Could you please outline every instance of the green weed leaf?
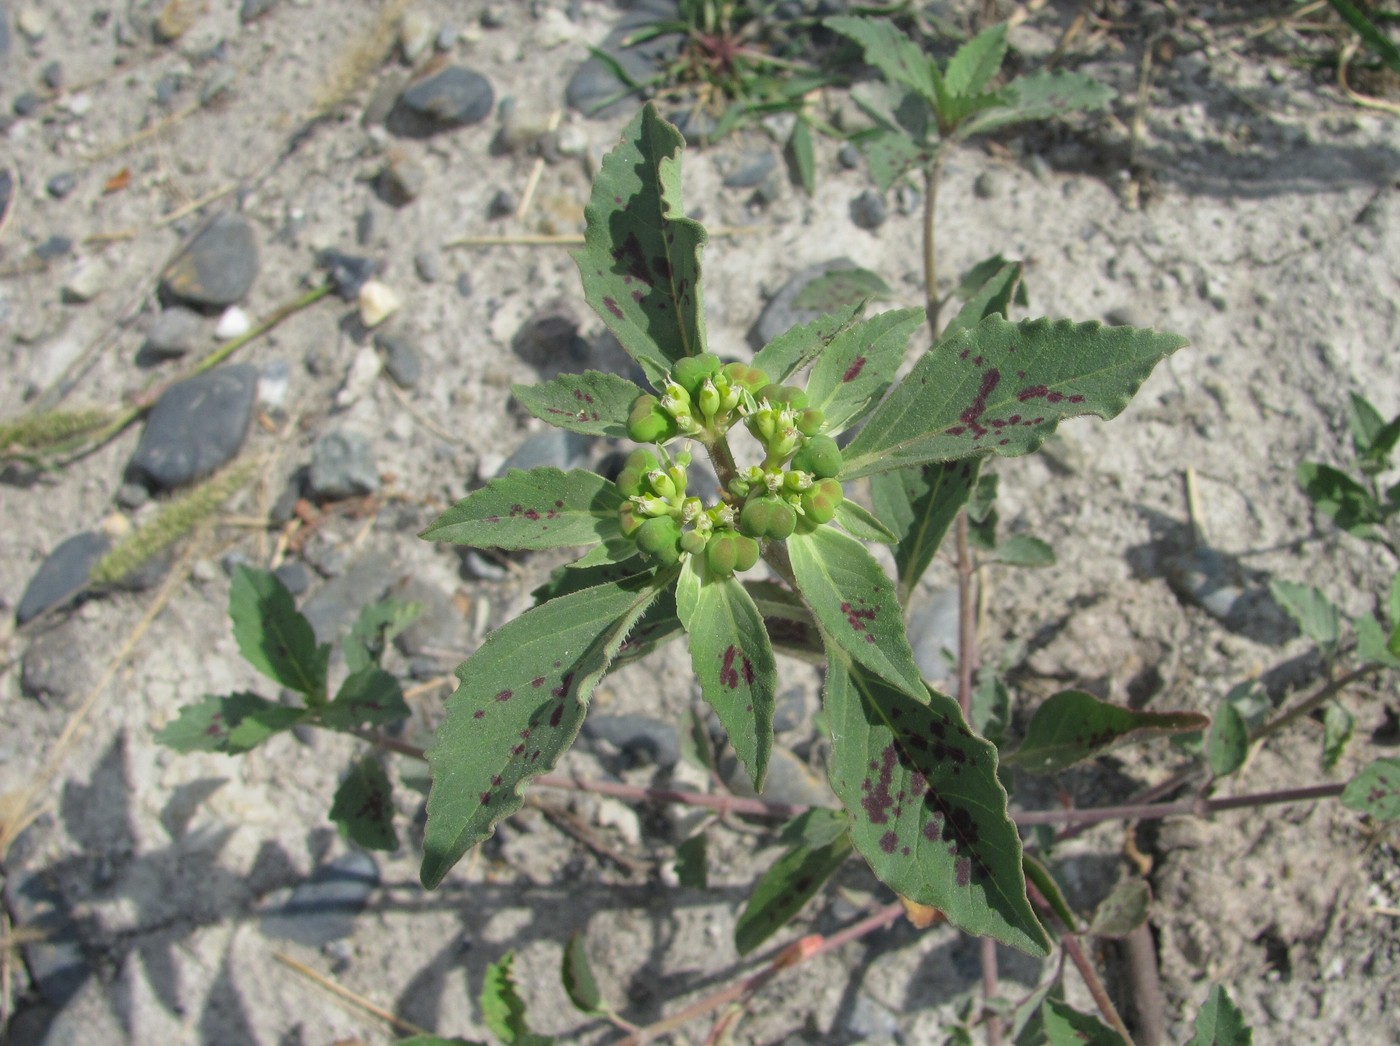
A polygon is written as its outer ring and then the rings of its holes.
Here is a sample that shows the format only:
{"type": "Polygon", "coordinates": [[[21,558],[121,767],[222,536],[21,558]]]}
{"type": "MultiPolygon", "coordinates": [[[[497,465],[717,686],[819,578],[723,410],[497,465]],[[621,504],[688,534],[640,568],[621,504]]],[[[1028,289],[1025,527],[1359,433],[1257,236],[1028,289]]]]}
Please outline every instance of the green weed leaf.
{"type": "Polygon", "coordinates": [[[393,675],[374,666],[351,673],[343,682],[334,700],[315,710],[316,721],[327,728],[345,732],[397,722],[408,718],[410,711],[404,700],[400,683],[393,675]]]}
{"type": "Polygon", "coordinates": [[[831,434],[842,432],[860,420],[872,408],[892,382],[903,359],[909,338],[924,322],[924,309],[915,308],[886,312],[852,326],[835,337],[815,362],[806,388],[810,406],[821,409],[826,417],[821,431],[831,434]]]}
{"type": "Polygon", "coordinates": [[[837,336],[861,319],[864,311],[864,298],[860,302],[845,308],[840,308],[809,323],[795,326],[772,340],[753,357],[752,366],[764,370],[772,382],[782,383],[803,366],[819,356],[837,336]]]}
{"type": "Polygon", "coordinates": [[[838,505],[834,521],[850,535],[861,541],[871,541],[892,545],[897,543],[898,538],[884,523],[858,503],[846,498],[838,505]]]}
{"type": "Polygon", "coordinates": [[[540,549],[593,544],[620,533],[618,510],[624,500],[614,483],[585,470],[564,471],[548,467],[525,471],[515,469],[462,499],[436,519],[421,535],[425,539],[485,548],[540,549]]]}
{"type": "Polygon", "coordinates": [[[1340,636],[1341,612],[1315,587],[1284,581],[1271,581],[1270,589],[1274,598],[1298,624],[1303,633],[1320,647],[1327,657],[1334,652],[1340,636]]]}
{"type": "Polygon", "coordinates": [[[317,644],[311,624],[296,608],[292,595],[274,574],[240,565],[234,572],[230,589],[229,612],[234,636],[243,655],[253,667],[277,683],[307,696],[309,703],[324,700],[330,644],[317,644]]]}
{"type": "Polygon", "coordinates": [[[993,559],[997,562],[1008,565],[1025,568],[1041,568],[1055,565],[1056,557],[1053,549],[1047,542],[1029,535],[1017,535],[997,544],[993,550],[993,559]]]}
{"type": "Polygon", "coordinates": [[[777,680],[776,663],[761,613],[741,583],[732,575],[726,578],[706,577],[702,557],[691,556],[684,570],[677,591],[677,612],[688,634],[692,665],[704,697],[717,714],[757,792],[762,788],[773,746],[773,721],[777,680]]]}
{"type": "Polygon", "coordinates": [[[871,178],[881,192],[887,192],[906,175],[922,168],[932,160],[931,147],[922,145],[903,131],[884,128],[876,128],[861,135],[857,143],[866,158],[871,178]]]}
{"type": "Polygon", "coordinates": [[[1323,708],[1323,720],[1324,732],[1322,762],[1324,770],[1330,770],[1335,766],[1352,736],[1354,727],[1354,717],[1341,705],[1335,701],[1329,701],[1323,708]]]}
{"type": "Polygon", "coordinates": [[[795,121],[788,143],[788,152],[797,175],[806,194],[810,197],[815,194],[815,159],[811,127],[806,120],[800,118],[795,121]]]}
{"type": "Polygon", "coordinates": [[[223,696],[209,696],[199,703],[182,707],[178,717],[155,735],[156,742],[181,752],[208,751],[232,755],[248,752],[275,734],[289,729],[302,720],[305,709],[283,706],[246,691],[223,696]]]}
{"type": "Polygon", "coordinates": [[[469,1040],[458,1037],[445,1037],[432,1034],[421,1034],[395,1040],[394,1046],[487,1046],[476,1040],[469,1040]]]}
{"type": "Polygon", "coordinates": [[[1400,758],[1388,757],[1373,761],[1348,783],[1340,799],[1345,806],[1384,821],[1400,819],[1400,758]]]}
{"type": "Polygon", "coordinates": [[[931,461],[952,460],[983,453],[1018,455],[1034,451],[1065,417],[1090,414],[1110,419],[1120,413],[1157,362],[1186,343],[1181,337],[1149,330],[1036,319],[1012,325],[995,315],[928,352],[877,408],[844,453],[842,480],[931,461]]]}
{"type": "Polygon", "coordinates": [[[1242,1012],[1233,1002],[1224,987],[1217,985],[1212,988],[1197,1017],[1194,1026],[1194,1034],[1186,1046],[1252,1046],[1252,1030],[1246,1026],[1242,1012]]]}
{"type": "Polygon", "coordinates": [[[532,386],[512,385],[512,394],[532,415],[554,426],[585,434],[613,438],[624,438],[627,434],[626,422],[633,403],[643,390],[622,376],[594,371],[588,371],[582,374],[564,374],[547,383],[532,386]]]}
{"type": "Polygon", "coordinates": [[[829,646],[825,701],[832,737],[831,784],[852,817],[851,840],[878,876],[901,895],[944,911],[952,923],[971,933],[990,936],[1037,957],[1047,955],[1049,942],[1026,897],[1019,835],[1006,810],[1006,795],[997,778],[995,748],[966,727],[954,699],[931,692],[922,704],[852,660],[842,648],[829,646]]]}
{"type": "Polygon", "coordinates": [[[507,953],[497,962],[487,966],[480,1001],[484,1023],[507,1046],[546,1046],[553,1042],[553,1038],[533,1034],[528,1029],[525,1004],[518,993],[513,974],[513,953],[507,953]]]}
{"type": "Polygon", "coordinates": [[[1120,1034],[1104,1025],[1094,1016],[1079,1012],[1063,1001],[1047,997],[1041,1005],[1042,1028],[1047,1046],[1124,1046],[1124,1041],[1120,1034]]]}
{"type": "Polygon", "coordinates": [[[427,754],[432,776],[421,878],[424,885],[433,889],[467,850],[489,836],[497,822],[521,807],[521,789],[529,778],[548,772],[575,739],[584,717],[589,696],[635,624],[672,576],[648,574],[560,596],[530,610],[491,634],[479,650],[456,670],[460,685],[447,701],[447,714],[427,754]]]}
{"type": "Polygon", "coordinates": [[[706,835],[702,832],[686,840],[677,847],[675,866],[678,884],[684,887],[699,889],[707,889],[708,882],[706,835]]]}
{"type": "Polygon", "coordinates": [[[1082,74],[1064,71],[1039,71],[1015,79],[996,94],[998,104],[970,117],[957,129],[960,138],[991,131],[1018,123],[1056,118],[1075,110],[1089,110],[1103,108],[1117,95],[1112,88],[1082,74]]]}
{"type": "Polygon", "coordinates": [[[875,512],[898,537],[895,555],[901,604],[905,602],[934,557],[949,527],[976,487],[981,462],[976,458],[940,464],[924,464],[876,474],[871,477],[872,502],[875,512]]]}
{"type": "Polygon", "coordinates": [[[1006,262],[999,255],[976,266],[965,275],[958,295],[964,299],[964,304],[940,335],[940,344],[974,328],[990,315],[997,315],[1009,320],[1009,308],[1013,302],[1024,307],[1027,303],[1022,277],[1022,265],[1018,262],[1006,262]]]}
{"type": "Polygon", "coordinates": [[[366,849],[388,851],[398,849],[399,841],[393,824],[394,810],[391,785],[382,765],[375,756],[367,755],[352,763],[350,771],[337,789],[329,816],[344,837],[366,849]]]}
{"type": "Polygon", "coordinates": [[[353,673],[378,665],[387,644],[422,613],[422,603],[386,599],[363,607],[341,647],[348,668],[353,673]]]}
{"type": "Polygon", "coordinates": [[[561,979],[567,995],[574,1006],[583,1013],[590,1016],[604,1016],[612,1011],[605,1003],[592,971],[587,955],[585,938],[583,932],[575,932],[570,937],[564,949],[561,970],[561,979]]]}
{"type": "Polygon", "coordinates": [[[956,97],[980,94],[1000,70],[1007,48],[1006,34],[1007,23],[999,23],[988,28],[960,47],[948,63],[944,72],[945,88],[956,97]]]}
{"type": "Polygon", "coordinates": [[[889,81],[912,89],[932,107],[936,107],[938,102],[932,64],[918,44],[903,33],[890,20],[841,16],[825,18],[823,25],[861,44],[866,62],[878,68],[889,81]]]}
{"type": "MultiPolygon", "coordinates": [[[[1080,933],[1079,920],[1064,897],[1060,886],[1043,863],[1028,854],[1023,854],[1023,869],[1026,880],[1037,889],[1066,929],[1073,933],[1080,933]]],[[[1047,933],[1050,928],[1047,923],[1047,933]]]]}
{"type": "Polygon", "coordinates": [[[586,209],[585,247],[573,254],[581,274],[585,298],[655,385],[679,359],[706,351],[700,287],[700,251],[707,239],[702,225],[683,216],[679,162],[684,140],[678,131],[660,117],[654,104],[648,103],[624,130],[622,141],[604,159],[586,209]]]}
{"type": "Polygon", "coordinates": [[[858,662],[917,700],[923,700],[927,691],[909,645],[894,588],[888,577],[862,544],[828,526],[819,526],[809,534],[795,534],[785,542],[799,590],[826,636],[858,662]]]}
{"type": "Polygon", "coordinates": [[[1386,514],[1382,506],[1365,487],[1349,476],[1330,466],[1305,461],[1299,465],[1297,471],[1298,481],[1304,492],[1319,512],[1329,517],[1344,531],[1356,537],[1369,540],[1380,536],[1375,524],[1382,522],[1386,514]]]}
{"type": "Polygon", "coordinates": [[[1218,704],[1215,716],[1210,726],[1206,744],[1206,754],[1212,773],[1217,777],[1225,777],[1237,771],[1244,763],[1248,755],[1249,741],[1249,731],[1248,726],[1236,705],[1228,696],[1218,704]]]}
{"type": "Polygon", "coordinates": [[[748,954],[795,917],[806,904],[844,863],[852,849],[848,833],[848,820],[843,812],[817,809],[800,815],[783,834],[790,847],[759,880],[735,927],[735,947],[741,955],[748,954]]]}
{"type": "Polygon", "coordinates": [[[1098,906],[1091,921],[1089,932],[1095,936],[1119,939],[1125,938],[1145,923],[1149,915],[1152,899],[1150,886],[1144,878],[1132,877],[1118,884],[1098,906]]]}
{"type": "Polygon", "coordinates": [[[894,297],[893,289],[878,274],[862,268],[832,270],[815,278],[803,288],[793,301],[793,308],[799,310],[818,310],[825,314],[856,306],[863,302],[884,300],[894,297]]]}
{"type": "Polygon", "coordinates": [[[1364,660],[1375,662],[1392,669],[1400,669],[1400,626],[1388,637],[1380,623],[1374,616],[1368,615],[1352,621],[1357,640],[1357,655],[1364,660]]]}
{"type": "Polygon", "coordinates": [[[1209,723],[1208,717],[1192,712],[1155,712],[1134,710],[1103,702],[1085,692],[1071,690],[1058,693],[1045,700],[1035,711],[1026,729],[1026,736],[1020,747],[1002,760],[1034,773],[1051,773],[1097,755],[1117,745],[1156,736],[1204,729],[1209,723]]]}

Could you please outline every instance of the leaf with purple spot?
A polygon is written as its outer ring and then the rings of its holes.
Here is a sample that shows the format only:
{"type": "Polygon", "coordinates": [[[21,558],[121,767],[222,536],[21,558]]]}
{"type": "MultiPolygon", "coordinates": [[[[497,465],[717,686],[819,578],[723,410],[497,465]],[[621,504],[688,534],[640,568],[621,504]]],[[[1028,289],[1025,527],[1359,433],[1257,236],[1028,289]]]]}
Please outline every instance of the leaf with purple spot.
{"type": "Polygon", "coordinates": [[[491,634],[479,650],[457,668],[459,687],[447,700],[446,716],[426,754],[432,777],[420,880],[433,889],[466,851],[488,837],[498,822],[522,806],[522,790],[529,779],[550,771],[577,736],[592,692],[636,624],[664,587],[674,579],[674,570],[658,574],[646,574],[562,595],[530,610],[491,634]]]}
{"type": "Polygon", "coordinates": [[[618,511],[624,500],[614,483],[586,470],[563,471],[546,467],[529,471],[513,470],[460,501],[436,519],[420,536],[428,539],[483,548],[538,549],[586,545],[610,540],[621,533],[618,511]]]}
{"type": "Polygon", "coordinates": [[[833,737],[830,783],[852,817],[851,841],[881,879],[905,898],[945,911],[951,923],[971,933],[991,937],[1038,957],[1048,954],[1049,942],[1027,899],[1019,834],[1008,814],[1006,794],[998,780],[995,747],[969,730],[954,699],[927,690],[928,703],[919,703],[839,650],[830,646],[824,703],[833,737]]]}
{"type": "Polygon", "coordinates": [[[1120,413],[1158,362],[1187,343],[1180,336],[1149,330],[1039,319],[1012,324],[993,314],[971,329],[941,342],[924,356],[869,417],[865,426],[844,452],[843,480],[928,462],[953,460],[979,454],[1020,455],[1036,450],[1064,417],[1092,414],[1108,419],[1120,413]]]}
{"type": "Polygon", "coordinates": [[[208,751],[233,755],[248,752],[277,733],[290,729],[301,721],[306,709],[281,705],[249,692],[239,692],[223,696],[209,696],[199,703],[183,707],[177,718],[154,736],[157,742],[181,752],[208,751]]]}
{"type": "Polygon", "coordinates": [[[735,926],[735,946],[740,955],[748,954],[794,918],[827,881],[846,861],[852,850],[848,832],[849,822],[843,811],[813,809],[801,815],[784,830],[782,839],[789,847],[759,880],[735,926]]]}
{"type": "Polygon", "coordinates": [[[352,763],[350,771],[337,789],[329,816],[345,838],[366,849],[389,851],[396,850],[400,842],[393,824],[394,810],[391,784],[379,759],[371,754],[352,763]]]}
{"type": "Polygon", "coordinates": [[[1097,755],[1114,746],[1152,737],[1203,730],[1211,724],[1208,716],[1193,712],[1160,712],[1130,709],[1104,702],[1085,692],[1070,690],[1052,695],[1037,708],[1027,726],[1024,741],[1014,753],[1003,756],[1003,761],[1036,773],[1051,773],[1097,755]]]}
{"type": "Polygon", "coordinates": [[[841,432],[858,422],[879,400],[891,383],[904,357],[909,338],[924,322],[924,309],[914,308],[885,312],[848,328],[835,337],[814,363],[807,387],[809,405],[822,410],[826,417],[821,431],[832,434],[841,432]]]}
{"type": "Polygon", "coordinates": [[[549,382],[533,386],[513,385],[512,391],[516,399],[534,416],[554,426],[589,435],[616,438],[626,437],[628,416],[633,403],[642,392],[641,388],[621,376],[593,371],[582,374],[564,374],[549,382]]]}
{"type": "Polygon", "coordinates": [[[1400,758],[1388,757],[1373,761],[1348,783],[1341,797],[1343,805],[1381,820],[1392,821],[1400,818],[1400,758]]]}

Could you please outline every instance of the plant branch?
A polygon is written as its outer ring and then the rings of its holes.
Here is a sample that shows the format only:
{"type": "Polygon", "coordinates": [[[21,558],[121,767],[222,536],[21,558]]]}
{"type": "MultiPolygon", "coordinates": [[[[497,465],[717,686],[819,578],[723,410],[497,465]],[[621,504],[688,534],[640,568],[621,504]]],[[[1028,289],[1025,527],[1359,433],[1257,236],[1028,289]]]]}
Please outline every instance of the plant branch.
{"type": "Polygon", "coordinates": [[[1377,663],[1369,662],[1327,683],[1317,691],[1294,707],[1283,712],[1262,726],[1251,740],[1251,744],[1271,735],[1297,719],[1306,716],[1351,684],[1381,670],[1383,666],[1377,663]]]}
{"type": "Polygon", "coordinates": [[[1344,791],[1345,784],[1324,785],[1216,798],[1199,797],[1172,803],[1150,804],[1132,804],[1081,809],[1010,812],[1011,819],[1020,826],[1043,824],[1090,824],[1116,820],[1153,820],[1182,815],[1207,816],[1211,813],[1285,803],[1316,800],[1336,797],[1344,791]]]}
{"type": "Polygon", "coordinates": [[[969,526],[966,508],[959,511],[955,526],[959,613],[958,687],[957,699],[965,719],[970,726],[972,721],[971,708],[972,680],[977,662],[976,577],[969,544],[969,526]]]}
{"type": "MultiPolygon", "coordinates": [[[[1129,1046],[1133,1044],[1131,1035],[1092,965],[1083,951],[1077,935],[1068,926],[1060,936],[1061,946],[1074,964],[1104,1018],[1119,1034],[1129,1046]]],[[[1027,882],[1028,896],[1037,907],[1059,921],[1053,907],[1039,890],[1032,884],[1027,882]]]]}

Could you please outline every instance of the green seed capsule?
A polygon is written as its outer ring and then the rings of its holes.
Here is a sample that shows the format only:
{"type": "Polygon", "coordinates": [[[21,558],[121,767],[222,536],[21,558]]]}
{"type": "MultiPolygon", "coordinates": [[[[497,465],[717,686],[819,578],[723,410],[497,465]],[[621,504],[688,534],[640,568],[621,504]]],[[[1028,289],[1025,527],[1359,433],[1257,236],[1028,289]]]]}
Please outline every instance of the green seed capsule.
{"type": "Polygon", "coordinates": [[[824,412],[819,408],[809,407],[800,411],[795,425],[803,435],[811,437],[816,435],[825,421],[824,412]]]}
{"type": "Polygon", "coordinates": [[[685,388],[692,396],[696,394],[705,380],[720,372],[721,362],[718,357],[710,353],[705,353],[697,356],[683,358],[676,363],[672,373],[675,382],[685,388]]]}
{"type": "Polygon", "coordinates": [[[679,547],[682,552],[696,554],[702,551],[707,545],[707,538],[693,529],[682,533],[679,542],[679,547]]]}
{"type": "Polygon", "coordinates": [[[625,536],[632,536],[642,524],[644,518],[639,516],[633,503],[629,501],[619,507],[619,518],[622,531],[625,536]]]}
{"type": "Polygon", "coordinates": [[[841,485],[836,479],[826,478],[820,480],[801,495],[801,503],[805,513],[812,522],[820,524],[829,522],[834,516],[844,497],[841,485]]]}
{"type": "Polygon", "coordinates": [[[744,363],[736,362],[725,365],[722,373],[728,378],[731,384],[739,386],[756,395],[758,391],[769,384],[768,376],[763,370],[744,363]]]}
{"type": "Polygon", "coordinates": [[[707,568],[717,576],[724,577],[750,569],[756,564],[759,553],[758,543],[752,538],[732,531],[725,531],[712,536],[705,549],[707,568]]]}
{"type": "Polygon", "coordinates": [[[807,408],[809,400],[805,391],[795,386],[789,386],[773,383],[764,387],[756,396],[760,401],[765,399],[775,406],[785,406],[797,411],[807,408]]]}
{"type": "Polygon", "coordinates": [[[811,473],[819,478],[830,478],[839,474],[843,463],[840,448],[832,437],[820,434],[808,437],[792,459],[792,468],[811,473]]]}
{"type": "Polygon", "coordinates": [[[753,538],[769,538],[781,540],[791,535],[796,525],[797,515],[795,509],[780,498],[769,496],[751,497],[740,512],[739,529],[741,533],[753,538]]]}
{"type": "Polygon", "coordinates": [[[663,443],[677,435],[678,428],[673,418],[663,410],[658,399],[650,394],[643,394],[635,402],[629,415],[627,426],[629,438],[640,443],[663,443]]]}
{"type": "Polygon", "coordinates": [[[681,536],[680,524],[671,516],[657,516],[644,521],[634,535],[639,548],[668,562],[674,562],[679,552],[678,542],[681,536]],[[667,560],[667,549],[673,554],[667,560]]]}

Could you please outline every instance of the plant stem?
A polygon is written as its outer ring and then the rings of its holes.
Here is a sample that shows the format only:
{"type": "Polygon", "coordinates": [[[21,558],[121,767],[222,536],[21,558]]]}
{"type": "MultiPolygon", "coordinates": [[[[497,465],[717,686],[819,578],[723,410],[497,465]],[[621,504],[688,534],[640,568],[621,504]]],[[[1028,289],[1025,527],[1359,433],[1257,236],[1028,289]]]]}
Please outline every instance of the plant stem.
{"type": "MultiPolygon", "coordinates": [[[[1133,1040],[1121,1017],[1092,965],[1084,953],[1077,936],[1068,926],[1060,938],[1061,946],[1079,971],[1082,978],[1103,1017],[1121,1036],[1128,1046],[1132,1046],[1133,1040]]],[[[1058,921],[1054,908],[1034,885],[1027,882],[1027,894],[1035,905],[1058,921]]]]}
{"type": "MultiPolygon", "coordinates": [[[[998,992],[998,972],[996,956],[996,940],[990,937],[982,937],[980,941],[980,960],[983,998],[985,1002],[989,1002],[995,998],[998,992]]],[[[982,1017],[985,1029],[988,1046],[1000,1046],[1002,1039],[1002,1020],[1000,1015],[989,1006],[984,1006],[982,1017]]]]}
{"type": "Polygon", "coordinates": [[[1260,728],[1251,740],[1251,743],[1265,738],[1297,719],[1309,714],[1346,687],[1380,670],[1383,666],[1377,663],[1369,662],[1324,685],[1316,692],[1292,708],[1283,712],[1260,728]]]}
{"type": "Polygon", "coordinates": [[[903,905],[897,902],[883,908],[830,937],[810,935],[779,951],[764,968],[741,981],[695,1002],[676,1014],[639,1030],[619,1042],[618,1046],[638,1046],[676,1029],[693,1019],[726,1005],[751,996],[784,970],[801,964],[893,923],[903,912],[903,905]]]}
{"type": "Polygon", "coordinates": [[[1206,816],[1214,812],[1336,797],[1346,788],[1344,784],[1323,785],[1217,798],[1198,797],[1173,803],[1151,804],[1133,804],[1082,809],[1010,812],[1011,819],[1019,826],[1043,824],[1088,824],[1116,820],[1153,820],[1182,815],[1206,816]]]}
{"type": "Polygon", "coordinates": [[[934,342],[938,337],[940,327],[939,320],[940,306],[937,287],[936,251],[936,210],[937,196],[945,150],[940,146],[933,159],[924,169],[925,191],[923,241],[923,261],[926,303],[926,317],[934,342]]]}
{"type": "Polygon", "coordinates": [[[969,526],[966,508],[959,511],[955,526],[959,612],[958,688],[957,699],[965,719],[970,726],[972,721],[971,708],[972,680],[978,659],[976,608],[976,578],[969,545],[969,526]]]}

